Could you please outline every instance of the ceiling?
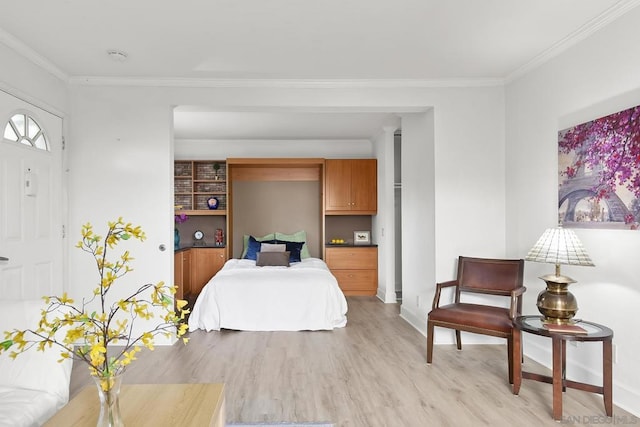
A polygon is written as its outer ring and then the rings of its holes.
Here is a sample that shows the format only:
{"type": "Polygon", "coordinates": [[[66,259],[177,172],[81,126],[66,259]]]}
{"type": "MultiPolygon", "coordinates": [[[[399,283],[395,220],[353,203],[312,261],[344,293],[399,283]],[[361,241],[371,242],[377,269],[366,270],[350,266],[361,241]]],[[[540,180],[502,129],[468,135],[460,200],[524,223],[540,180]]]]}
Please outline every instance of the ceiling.
{"type": "MultiPolygon", "coordinates": [[[[4,7],[0,16],[0,41],[67,81],[97,79],[175,82],[183,86],[190,81],[258,81],[265,85],[292,81],[323,82],[411,82],[416,83],[508,81],[565,49],[640,4],[640,0],[282,0],[64,0],[55,1],[21,0],[4,7]],[[111,50],[126,53],[125,61],[115,60],[106,53],[111,50]]],[[[370,138],[372,130],[394,119],[388,112],[342,111],[338,119],[335,112],[297,111],[295,118],[285,111],[225,113],[190,107],[184,109],[175,123],[176,138],[206,138],[315,138],[340,139],[335,130],[323,132],[328,121],[343,131],[342,138],[370,138]],[[219,125],[197,128],[203,117],[219,125]]]]}

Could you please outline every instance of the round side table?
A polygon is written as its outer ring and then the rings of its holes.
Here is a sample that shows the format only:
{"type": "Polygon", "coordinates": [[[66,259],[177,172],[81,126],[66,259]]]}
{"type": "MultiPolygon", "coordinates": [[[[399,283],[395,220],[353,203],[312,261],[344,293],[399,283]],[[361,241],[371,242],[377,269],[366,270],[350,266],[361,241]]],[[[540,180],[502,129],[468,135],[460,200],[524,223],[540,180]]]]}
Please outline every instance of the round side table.
{"type": "Polygon", "coordinates": [[[562,420],[562,393],[567,387],[603,395],[606,416],[613,416],[612,391],[612,345],[613,331],[607,327],[599,324],[582,320],[576,321],[576,325],[585,330],[581,333],[551,331],[545,327],[542,316],[534,315],[516,317],[514,321],[514,344],[513,348],[514,374],[513,393],[518,395],[523,378],[549,383],[553,385],[553,420],[562,420]],[[598,386],[566,379],[566,341],[602,342],[603,348],[603,386],[598,386]],[[552,377],[522,371],[522,345],[521,332],[552,338],[552,377]]]}

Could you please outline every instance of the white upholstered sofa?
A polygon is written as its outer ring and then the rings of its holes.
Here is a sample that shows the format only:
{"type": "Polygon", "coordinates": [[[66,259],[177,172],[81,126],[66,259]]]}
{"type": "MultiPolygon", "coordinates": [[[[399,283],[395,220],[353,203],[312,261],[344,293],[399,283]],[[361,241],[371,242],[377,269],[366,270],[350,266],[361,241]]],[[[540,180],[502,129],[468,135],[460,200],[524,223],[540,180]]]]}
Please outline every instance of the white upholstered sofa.
{"type": "MultiPolygon", "coordinates": [[[[61,359],[59,349],[53,347],[41,352],[34,347],[14,359],[9,358],[9,352],[0,353],[0,427],[40,426],[68,402],[72,360],[67,360],[61,364],[57,361],[61,359]]],[[[12,301],[0,299],[0,342],[5,341],[4,332],[13,329],[37,329],[41,309],[45,307],[44,300],[12,301]]]]}

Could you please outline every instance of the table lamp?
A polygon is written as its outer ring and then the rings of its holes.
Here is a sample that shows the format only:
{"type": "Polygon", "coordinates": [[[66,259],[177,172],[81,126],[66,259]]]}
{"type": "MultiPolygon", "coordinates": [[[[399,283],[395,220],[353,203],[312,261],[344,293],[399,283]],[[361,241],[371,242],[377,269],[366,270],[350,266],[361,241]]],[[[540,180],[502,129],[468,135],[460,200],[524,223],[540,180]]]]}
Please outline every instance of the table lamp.
{"type": "Polygon", "coordinates": [[[524,260],[529,261],[549,263],[555,264],[555,273],[539,277],[546,282],[546,289],[539,293],[537,301],[537,306],[546,323],[563,324],[570,324],[578,309],[577,302],[574,296],[568,290],[568,286],[576,281],[560,274],[560,264],[570,265],[595,266],[590,258],[576,234],[571,230],[560,227],[547,229],[530,250],[524,260]]]}

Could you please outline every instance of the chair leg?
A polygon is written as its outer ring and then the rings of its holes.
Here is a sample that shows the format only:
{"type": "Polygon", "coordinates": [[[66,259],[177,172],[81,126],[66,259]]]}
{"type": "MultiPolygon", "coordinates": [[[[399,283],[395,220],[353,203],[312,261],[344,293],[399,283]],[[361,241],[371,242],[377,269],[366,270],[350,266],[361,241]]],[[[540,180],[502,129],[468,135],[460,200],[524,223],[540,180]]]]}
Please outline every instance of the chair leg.
{"type": "Polygon", "coordinates": [[[513,385],[514,377],[514,360],[513,347],[514,349],[513,340],[513,336],[510,336],[507,338],[508,366],[509,383],[513,385]]]}
{"type": "Polygon", "coordinates": [[[433,349],[434,331],[434,326],[432,322],[428,320],[427,329],[427,364],[431,364],[432,362],[433,349]]]}
{"type": "Polygon", "coordinates": [[[455,330],[455,334],[456,338],[457,349],[460,350],[462,349],[461,337],[461,333],[460,330],[455,330]]]}

